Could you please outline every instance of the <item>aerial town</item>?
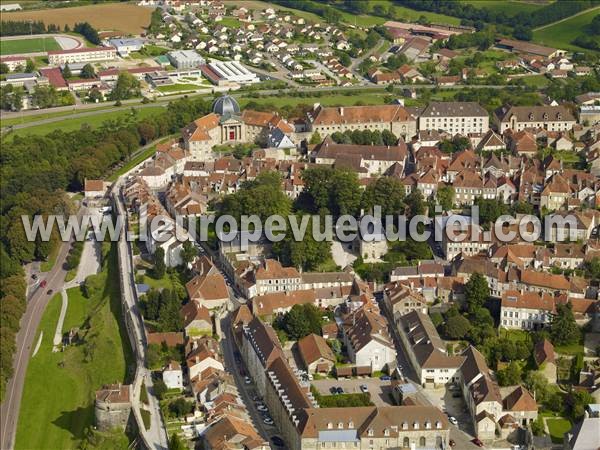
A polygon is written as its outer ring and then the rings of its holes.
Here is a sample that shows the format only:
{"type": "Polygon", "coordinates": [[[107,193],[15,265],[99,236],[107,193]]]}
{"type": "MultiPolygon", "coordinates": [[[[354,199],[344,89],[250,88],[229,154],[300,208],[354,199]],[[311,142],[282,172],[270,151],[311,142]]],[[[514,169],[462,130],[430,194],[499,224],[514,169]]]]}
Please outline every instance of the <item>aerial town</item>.
{"type": "Polygon", "coordinates": [[[415,0],[141,0],[137,2],[12,0],[0,4],[1,191],[0,286],[0,449],[304,450],[341,449],[382,450],[599,450],[600,438],[600,3],[596,0],[419,1],[415,0]],[[344,234],[345,222],[356,224],[351,238],[344,234]]]}

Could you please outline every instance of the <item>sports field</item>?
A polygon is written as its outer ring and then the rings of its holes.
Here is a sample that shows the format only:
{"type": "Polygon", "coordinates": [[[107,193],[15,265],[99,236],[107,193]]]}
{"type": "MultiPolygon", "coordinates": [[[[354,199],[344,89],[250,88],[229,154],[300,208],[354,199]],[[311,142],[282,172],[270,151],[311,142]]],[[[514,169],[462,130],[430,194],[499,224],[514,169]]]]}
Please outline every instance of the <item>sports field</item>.
{"type": "Polygon", "coordinates": [[[0,41],[0,55],[35,53],[55,50],[60,50],[61,48],[57,42],[53,37],[46,37],[44,38],[21,39],[11,40],[4,40],[0,41]]]}
{"type": "Polygon", "coordinates": [[[143,7],[128,3],[107,3],[66,8],[58,8],[2,13],[2,20],[6,21],[13,20],[17,21],[26,20],[42,21],[48,24],[56,24],[62,29],[66,23],[72,28],[76,22],[88,22],[98,30],[111,30],[134,34],[142,33],[149,24],[152,9],[143,7]]]}
{"type": "Polygon", "coordinates": [[[546,27],[535,30],[533,34],[533,41],[545,45],[566,50],[589,51],[576,46],[571,43],[574,39],[581,35],[590,34],[585,30],[594,17],[600,13],[600,5],[580,14],[546,27]]]}

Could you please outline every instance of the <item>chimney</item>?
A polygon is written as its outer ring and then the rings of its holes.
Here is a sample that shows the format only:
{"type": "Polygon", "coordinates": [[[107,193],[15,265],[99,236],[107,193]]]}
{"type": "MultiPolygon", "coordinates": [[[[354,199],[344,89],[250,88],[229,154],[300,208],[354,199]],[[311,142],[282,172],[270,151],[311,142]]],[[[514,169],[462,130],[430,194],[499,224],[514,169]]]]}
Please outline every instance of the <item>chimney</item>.
{"type": "Polygon", "coordinates": [[[343,116],[344,114],[344,109],[345,108],[341,107],[339,109],[340,116],[343,116]]]}

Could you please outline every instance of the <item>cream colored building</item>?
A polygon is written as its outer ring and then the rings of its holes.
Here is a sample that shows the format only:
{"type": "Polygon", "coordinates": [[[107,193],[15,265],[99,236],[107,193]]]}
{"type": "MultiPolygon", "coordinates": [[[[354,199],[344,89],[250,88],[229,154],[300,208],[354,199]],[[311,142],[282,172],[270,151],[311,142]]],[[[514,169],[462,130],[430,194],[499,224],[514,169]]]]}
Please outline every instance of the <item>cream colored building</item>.
{"type": "Polygon", "coordinates": [[[400,105],[357,106],[345,107],[324,107],[316,103],[313,110],[308,113],[309,131],[318,132],[322,137],[338,132],[343,132],[347,130],[377,130],[381,131],[388,130],[397,136],[410,139],[416,134],[416,118],[411,115],[407,109],[400,105]]]}
{"type": "Polygon", "coordinates": [[[489,128],[489,115],[485,109],[475,102],[430,102],[419,116],[419,130],[442,130],[453,135],[458,134],[465,136],[470,133],[486,133],[489,128]]]}

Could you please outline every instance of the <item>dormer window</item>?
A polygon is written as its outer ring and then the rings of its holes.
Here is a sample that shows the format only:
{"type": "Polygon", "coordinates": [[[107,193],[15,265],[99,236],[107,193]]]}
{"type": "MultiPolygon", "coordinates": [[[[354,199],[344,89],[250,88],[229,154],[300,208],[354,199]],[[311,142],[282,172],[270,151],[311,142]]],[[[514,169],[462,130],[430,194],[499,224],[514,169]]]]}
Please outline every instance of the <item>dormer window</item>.
{"type": "Polygon", "coordinates": [[[333,427],[333,425],[330,421],[327,425],[328,430],[329,429],[332,429],[333,427]]]}
{"type": "Polygon", "coordinates": [[[407,430],[408,428],[408,424],[407,422],[403,422],[402,424],[402,428],[403,430],[407,430]]]}
{"type": "Polygon", "coordinates": [[[427,421],[425,423],[425,428],[427,429],[431,429],[431,422],[427,421]]]}
{"type": "Polygon", "coordinates": [[[419,422],[414,422],[413,427],[415,429],[419,429],[420,425],[419,427],[419,422]]]}
{"type": "Polygon", "coordinates": [[[350,429],[354,428],[354,424],[351,420],[348,424],[348,428],[350,429]]]}
{"type": "Polygon", "coordinates": [[[344,424],[341,422],[339,422],[338,425],[338,429],[342,429],[344,428],[344,424]]]}
{"type": "Polygon", "coordinates": [[[442,427],[442,425],[440,421],[436,421],[436,429],[441,429],[442,427]]]}
{"type": "Polygon", "coordinates": [[[562,119],[562,115],[559,111],[557,114],[557,119],[560,120],[562,119]]]}
{"type": "Polygon", "coordinates": [[[534,120],[534,115],[535,114],[531,113],[529,115],[529,120],[532,121],[534,120]]]}
{"type": "Polygon", "coordinates": [[[543,120],[548,120],[548,115],[549,114],[545,113],[543,115],[543,120]]]}
{"type": "Polygon", "coordinates": [[[384,431],[384,436],[389,436],[390,434],[389,429],[386,428],[384,431]]]}
{"type": "Polygon", "coordinates": [[[374,431],[371,427],[368,431],[368,436],[372,436],[374,435],[374,431]]]}

